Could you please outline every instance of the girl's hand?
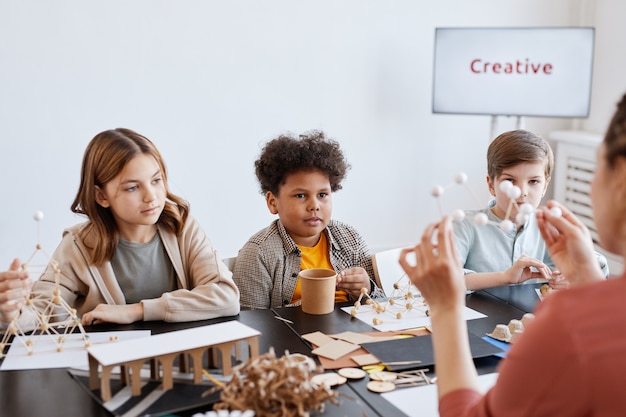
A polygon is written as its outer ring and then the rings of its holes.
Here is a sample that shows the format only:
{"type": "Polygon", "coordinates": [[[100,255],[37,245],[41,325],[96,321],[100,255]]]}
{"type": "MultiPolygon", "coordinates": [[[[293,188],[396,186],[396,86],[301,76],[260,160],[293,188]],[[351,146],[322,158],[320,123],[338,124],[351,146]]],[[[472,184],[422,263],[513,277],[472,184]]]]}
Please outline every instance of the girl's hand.
{"type": "Polygon", "coordinates": [[[143,304],[139,303],[134,304],[120,305],[99,304],[95,309],[83,315],[81,321],[83,325],[92,325],[109,322],[107,323],[127,324],[142,320],[143,318],[143,304]]]}
{"type": "Polygon", "coordinates": [[[17,315],[29,296],[34,281],[29,279],[28,272],[24,271],[19,271],[20,265],[19,259],[14,259],[8,271],[0,272],[0,322],[9,323],[17,315]]]}
{"type": "Polygon", "coordinates": [[[337,289],[348,292],[352,298],[358,298],[362,288],[366,288],[369,294],[371,287],[370,278],[365,269],[361,267],[352,267],[354,268],[349,268],[342,271],[338,274],[337,283],[337,289]]]}

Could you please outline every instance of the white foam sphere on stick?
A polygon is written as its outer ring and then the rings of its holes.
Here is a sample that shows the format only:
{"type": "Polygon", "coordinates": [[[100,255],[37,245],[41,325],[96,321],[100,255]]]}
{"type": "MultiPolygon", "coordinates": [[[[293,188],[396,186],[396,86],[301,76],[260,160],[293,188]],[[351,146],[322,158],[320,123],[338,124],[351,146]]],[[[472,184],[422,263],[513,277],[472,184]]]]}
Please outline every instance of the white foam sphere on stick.
{"type": "Polygon", "coordinates": [[[511,199],[515,200],[521,196],[521,190],[520,188],[516,186],[512,186],[507,192],[507,196],[511,199]]]}
{"type": "Polygon", "coordinates": [[[508,219],[501,221],[499,228],[504,232],[507,233],[512,231],[514,227],[514,225],[512,221],[508,219]]]}
{"type": "Polygon", "coordinates": [[[511,182],[509,181],[504,181],[500,183],[499,188],[501,192],[507,193],[513,186],[511,182]]]}
{"type": "Polygon", "coordinates": [[[558,207],[554,206],[556,207],[553,207],[549,210],[551,215],[555,217],[561,217],[562,215],[562,210],[558,207]]]}
{"type": "Polygon", "coordinates": [[[525,214],[530,214],[534,211],[534,207],[531,204],[527,203],[523,203],[519,208],[519,212],[525,214]]]}
{"type": "Polygon", "coordinates": [[[42,211],[38,210],[33,215],[34,220],[39,221],[43,220],[44,216],[44,213],[42,211]]]}
{"type": "Polygon", "coordinates": [[[517,213],[516,218],[516,222],[518,225],[523,224],[524,224],[528,221],[529,217],[529,215],[520,211],[520,212],[517,213]]]}
{"type": "Polygon", "coordinates": [[[431,189],[431,193],[434,197],[438,197],[444,194],[444,189],[442,186],[436,185],[438,186],[433,187],[432,191],[431,189]]]}
{"type": "Polygon", "coordinates": [[[467,174],[463,172],[459,172],[455,177],[455,182],[458,184],[463,184],[467,182],[467,174]]]}
{"type": "Polygon", "coordinates": [[[480,226],[484,226],[485,225],[489,222],[488,217],[485,213],[477,213],[474,217],[473,219],[474,223],[480,226]]]}
{"type": "Polygon", "coordinates": [[[459,208],[452,213],[452,217],[453,221],[458,222],[459,222],[463,221],[465,217],[465,212],[459,208]]]}

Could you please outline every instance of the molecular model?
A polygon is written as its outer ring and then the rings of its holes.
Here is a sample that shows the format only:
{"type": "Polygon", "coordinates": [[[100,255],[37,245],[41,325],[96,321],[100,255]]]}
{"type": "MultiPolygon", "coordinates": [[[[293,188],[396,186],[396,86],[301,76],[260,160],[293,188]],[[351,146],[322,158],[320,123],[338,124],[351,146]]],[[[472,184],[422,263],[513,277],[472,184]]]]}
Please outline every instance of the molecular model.
{"type": "MultiPolygon", "coordinates": [[[[517,201],[521,194],[521,189],[507,180],[499,184],[499,190],[506,194],[510,201],[503,221],[495,225],[505,232],[511,232],[515,227],[515,225],[523,224],[527,222],[534,209],[532,205],[527,203],[518,204],[517,201]],[[515,218],[515,223],[509,219],[513,208],[517,208],[517,214],[515,218]]],[[[477,197],[467,185],[467,175],[461,171],[454,177],[454,183],[445,187],[438,185],[434,187],[431,192],[432,196],[436,198],[440,213],[443,217],[443,211],[441,205],[440,197],[444,194],[445,190],[455,183],[459,185],[465,185],[473,196],[477,197]]],[[[485,213],[477,213],[472,220],[479,226],[491,223],[485,213]]],[[[451,214],[454,221],[459,222],[465,218],[465,211],[458,209],[451,214]]],[[[555,207],[550,210],[554,216],[559,217],[562,215],[560,208],[555,207]]]]}
{"type": "MultiPolygon", "coordinates": [[[[367,297],[365,304],[379,315],[390,314],[401,320],[406,312],[418,310],[423,311],[424,315],[428,315],[427,303],[409,281],[408,285],[401,285],[407,275],[403,275],[394,285],[393,292],[386,301],[375,300],[369,297],[367,290],[362,289],[359,299],[354,303],[354,307],[351,311],[351,315],[355,317],[362,306],[362,298],[367,297]],[[398,304],[401,299],[404,305],[398,304]]],[[[511,232],[517,224],[522,224],[527,222],[534,209],[532,205],[527,203],[518,204],[517,200],[521,194],[521,189],[507,180],[499,184],[500,191],[504,192],[510,200],[504,220],[498,223],[490,221],[485,213],[478,213],[473,217],[473,221],[480,226],[491,224],[495,225],[505,232],[511,232]],[[518,209],[514,224],[510,219],[511,213],[514,208],[518,209]]],[[[437,200],[440,216],[444,216],[441,202],[441,198],[447,189],[455,185],[464,185],[480,204],[480,201],[467,184],[467,176],[464,172],[460,172],[454,177],[454,182],[445,186],[437,185],[431,189],[431,193],[437,200]]],[[[454,221],[459,222],[465,220],[465,211],[458,209],[452,212],[451,216],[454,221]]],[[[560,208],[554,207],[550,212],[557,217],[562,215],[560,208]]],[[[375,325],[383,323],[382,318],[376,317],[372,320],[375,325]]]]}
{"type": "MultiPolygon", "coordinates": [[[[38,253],[43,253],[49,261],[49,268],[53,269],[55,280],[55,287],[51,298],[39,297],[29,297],[18,314],[9,324],[5,333],[0,341],[0,359],[5,356],[5,349],[18,340],[31,356],[34,352],[34,336],[44,335],[49,337],[55,344],[57,352],[61,352],[67,335],[72,333],[77,329],[81,332],[85,348],[90,346],[89,340],[75,309],[71,308],[60,295],[59,280],[62,274],[57,262],[48,255],[39,242],[39,223],[38,224],[38,242],[35,250],[27,262],[21,265],[21,270],[28,270],[29,264],[38,253]],[[19,320],[25,316],[29,318],[25,323],[19,320]],[[11,343],[11,336],[15,337],[11,343]],[[34,304],[38,304],[39,308],[34,304]]],[[[35,221],[40,222],[44,217],[42,211],[36,211],[33,217],[35,221]]]]}
{"type": "Polygon", "coordinates": [[[407,275],[403,274],[393,285],[393,290],[387,300],[380,301],[370,297],[366,288],[362,288],[358,300],[354,303],[354,307],[351,311],[351,315],[354,317],[358,314],[359,310],[363,305],[362,301],[364,297],[366,298],[365,305],[378,315],[372,319],[373,325],[378,325],[384,322],[383,316],[394,317],[398,320],[402,319],[408,312],[420,312],[427,316],[426,304],[421,295],[408,279],[407,275]]]}

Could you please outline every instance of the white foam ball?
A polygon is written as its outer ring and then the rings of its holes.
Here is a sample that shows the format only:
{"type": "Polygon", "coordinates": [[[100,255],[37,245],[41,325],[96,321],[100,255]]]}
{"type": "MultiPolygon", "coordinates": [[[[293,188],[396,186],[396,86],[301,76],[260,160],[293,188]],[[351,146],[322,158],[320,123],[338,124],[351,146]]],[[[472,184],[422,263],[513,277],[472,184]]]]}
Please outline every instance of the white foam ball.
{"type": "Polygon", "coordinates": [[[484,213],[477,213],[474,217],[473,219],[474,223],[480,226],[482,226],[486,225],[489,221],[487,215],[484,213]]]}
{"type": "Polygon", "coordinates": [[[515,200],[521,196],[521,189],[517,186],[512,186],[506,193],[509,198],[515,200]]]}
{"type": "Polygon", "coordinates": [[[529,217],[529,215],[521,212],[518,212],[516,216],[516,222],[519,226],[519,224],[524,224],[528,221],[529,217]]]}
{"type": "Polygon", "coordinates": [[[554,206],[556,207],[553,207],[549,210],[551,215],[555,217],[561,217],[562,215],[562,210],[558,207],[554,206]]]}
{"type": "Polygon", "coordinates": [[[444,194],[444,189],[442,186],[438,185],[432,188],[431,193],[434,197],[438,197],[444,194]]]}
{"type": "Polygon", "coordinates": [[[499,188],[501,192],[507,193],[513,186],[511,182],[509,181],[504,181],[500,183],[499,188]]]}
{"type": "Polygon", "coordinates": [[[39,210],[35,212],[33,216],[34,220],[39,221],[43,220],[44,216],[44,213],[41,211],[39,210]]]}
{"type": "Polygon", "coordinates": [[[453,221],[457,222],[461,222],[463,221],[465,217],[465,212],[459,208],[452,213],[452,217],[453,221]]]}
{"type": "Polygon", "coordinates": [[[506,219],[501,222],[499,226],[501,230],[507,233],[513,230],[514,226],[513,222],[508,219],[506,219]]]}
{"type": "Polygon", "coordinates": [[[525,214],[531,214],[534,210],[533,206],[531,204],[527,203],[523,203],[519,208],[519,212],[525,214]]]}
{"type": "Polygon", "coordinates": [[[455,182],[458,184],[462,184],[466,183],[468,178],[466,173],[462,172],[459,172],[455,177],[455,182]]]}

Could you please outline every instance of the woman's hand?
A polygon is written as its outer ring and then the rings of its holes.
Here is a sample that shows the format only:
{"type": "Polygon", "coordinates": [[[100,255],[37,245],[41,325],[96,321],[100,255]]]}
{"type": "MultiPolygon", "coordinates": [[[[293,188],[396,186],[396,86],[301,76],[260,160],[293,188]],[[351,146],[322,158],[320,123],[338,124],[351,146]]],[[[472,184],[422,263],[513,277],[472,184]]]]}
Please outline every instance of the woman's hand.
{"type": "Polygon", "coordinates": [[[536,214],[538,226],[552,259],[559,270],[572,285],[577,284],[602,280],[604,279],[595,254],[590,233],[586,226],[566,207],[554,201],[549,201],[546,207],[539,208],[536,214]],[[558,215],[554,212],[560,210],[562,214],[558,215]]]}
{"type": "Polygon", "coordinates": [[[465,305],[466,289],[463,271],[454,246],[450,217],[445,217],[441,222],[427,227],[419,244],[413,249],[403,250],[400,257],[400,264],[429,305],[432,327],[433,327],[432,340],[438,379],[438,395],[440,399],[449,392],[459,389],[478,389],[478,381],[469,345],[467,326],[463,311],[465,305]],[[410,265],[405,257],[411,252],[416,252],[416,265],[410,265]],[[436,230],[437,244],[432,243],[433,234],[436,230]]]}
{"type": "Polygon", "coordinates": [[[456,308],[465,304],[466,287],[462,268],[459,261],[453,240],[451,221],[449,217],[445,217],[440,223],[432,224],[428,226],[422,236],[421,241],[415,248],[404,249],[401,253],[399,262],[409,278],[419,290],[429,305],[429,310],[456,308]],[[415,252],[416,258],[416,264],[411,266],[405,257],[411,252],[415,252]],[[433,243],[433,236],[436,231],[437,243],[433,243]]]}

